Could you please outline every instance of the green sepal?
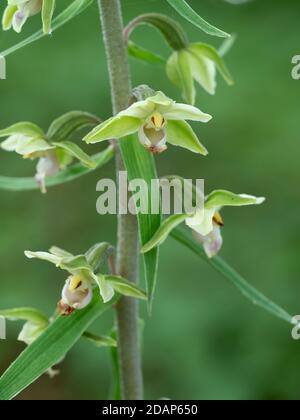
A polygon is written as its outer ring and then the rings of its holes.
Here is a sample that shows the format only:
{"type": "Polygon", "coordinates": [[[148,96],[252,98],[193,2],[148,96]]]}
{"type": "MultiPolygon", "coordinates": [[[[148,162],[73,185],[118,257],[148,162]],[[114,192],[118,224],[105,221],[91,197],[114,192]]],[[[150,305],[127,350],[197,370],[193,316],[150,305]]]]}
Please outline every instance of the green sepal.
{"type": "Polygon", "coordinates": [[[242,194],[238,195],[228,191],[224,190],[215,190],[206,198],[205,203],[205,208],[207,209],[220,208],[224,206],[240,206],[255,205],[262,204],[265,200],[265,198],[261,197],[260,198],[246,194],[242,194]]]}
{"type": "Polygon", "coordinates": [[[113,288],[115,291],[125,296],[132,297],[140,299],[147,300],[147,295],[145,291],[144,291],[134,284],[125,279],[120,276],[109,275],[105,275],[104,278],[113,288]]]}
{"type": "Polygon", "coordinates": [[[80,111],[71,111],[61,116],[52,122],[48,130],[47,134],[48,138],[52,141],[59,142],[64,140],[68,140],[74,133],[84,128],[88,127],[92,127],[97,125],[101,122],[97,117],[92,114],[86,112],[80,111]]]}
{"type": "Polygon", "coordinates": [[[45,138],[45,134],[42,129],[38,126],[30,122],[21,122],[14,124],[4,129],[0,130],[0,137],[6,137],[17,134],[21,134],[27,137],[31,137],[33,138],[37,137],[41,138],[45,138]]]}
{"type": "Polygon", "coordinates": [[[52,142],[52,143],[56,148],[60,148],[66,151],[72,156],[78,160],[85,166],[88,168],[92,169],[96,168],[97,164],[92,158],[88,155],[76,144],[70,141],[62,141],[60,142],[52,142]]]}
{"type": "Polygon", "coordinates": [[[51,25],[56,3],[56,0],[43,0],[42,5],[42,13],[43,33],[46,34],[51,34],[52,30],[52,29],[51,25]]]}
{"type": "Polygon", "coordinates": [[[48,326],[49,322],[48,318],[40,311],[34,308],[23,307],[21,308],[16,308],[4,310],[0,310],[0,317],[2,317],[12,321],[21,320],[33,323],[34,324],[48,326]]]}
{"type": "Polygon", "coordinates": [[[159,246],[165,242],[170,234],[176,227],[182,223],[188,218],[189,218],[189,215],[185,214],[181,214],[177,215],[174,215],[169,217],[168,219],[164,220],[160,227],[152,238],[148,243],[143,246],[141,252],[143,253],[147,253],[153,249],[159,246]]]}

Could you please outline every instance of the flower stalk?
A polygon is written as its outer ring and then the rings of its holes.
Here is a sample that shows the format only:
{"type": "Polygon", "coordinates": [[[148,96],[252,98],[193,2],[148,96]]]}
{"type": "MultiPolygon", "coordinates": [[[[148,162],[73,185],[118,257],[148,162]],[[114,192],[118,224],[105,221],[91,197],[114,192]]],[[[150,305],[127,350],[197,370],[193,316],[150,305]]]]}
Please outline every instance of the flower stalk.
{"type": "MultiPolygon", "coordinates": [[[[128,107],[131,90],[131,85],[127,52],[123,37],[123,27],[120,0],[98,0],[103,36],[107,58],[114,115],[128,107]]],[[[136,300],[124,296],[116,306],[118,338],[118,344],[122,398],[126,400],[139,400],[143,398],[143,386],[138,335],[138,306],[136,300]]],[[[118,239],[116,269],[118,274],[133,282],[137,284],[139,247],[138,240],[138,229],[136,217],[131,215],[118,215],[118,239]]],[[[118,146],[115,143],[116,153],[116,167],[117,173],[124,170],[124,166],[118,146]]]]}

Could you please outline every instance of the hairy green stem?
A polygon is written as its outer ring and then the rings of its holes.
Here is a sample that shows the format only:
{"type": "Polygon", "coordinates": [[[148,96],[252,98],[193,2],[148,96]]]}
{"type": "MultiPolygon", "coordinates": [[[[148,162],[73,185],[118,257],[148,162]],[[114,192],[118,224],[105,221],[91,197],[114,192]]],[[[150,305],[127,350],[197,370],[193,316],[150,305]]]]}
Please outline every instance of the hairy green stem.
{"type": "MultiPolygon", "coordinates": [[[[104,41],[106,52],[110,79],[113,108],[115,114],[128,106],[131,89],[127,50],[123,38],[123,25],[120,0],[98,0],[104,41]]],[[[126,400],[138,400],[143,398],[143,386],[138,334],[138,306],[137,301],[131,298],[122,298],[118,303],[116,309],[117,317],[118,343],[122,396],[126,400]]],[[[137,218],[131,215],[118,215],[118,222],[117,273],[137,284],[139,251],[137,218]]],[[[117,173],[125,169],[117,144],[115,144],[116,150],[116,159],[117,173]]]]}

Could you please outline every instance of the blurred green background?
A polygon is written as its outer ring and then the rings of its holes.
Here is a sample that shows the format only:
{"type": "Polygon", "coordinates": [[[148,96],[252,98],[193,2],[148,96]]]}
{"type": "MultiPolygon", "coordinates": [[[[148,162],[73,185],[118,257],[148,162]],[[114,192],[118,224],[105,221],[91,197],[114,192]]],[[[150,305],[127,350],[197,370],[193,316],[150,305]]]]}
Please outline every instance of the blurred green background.
{"type": "MultiPolygon", "coordinates": [[[[230,89],[219,77],[216,97],[212,97],[198,89],[197,106],[215,117],[210,124],[195,127],[210,152],[209,157],[203,158],[173,147],[157,159],[160,174],[177,173],[188,178],[206,178],[206,191],[216,188],[267,196],[266,204],[258,208],[229,209],[224,212],[225,223],[223,256],[256,287],[294,314],[300,314],[300,273],[299,174],[299,115],[300,83],[291,78],[291,57],[300,53],[299,38],[299,0],[256,0],[244,5],[234,6],[219,0],[189,0],[190,4],[203,16],[223,29],[238,35],[237,43],[225,59],[237,83],[230,89]]],[[[143,306],[142,311],[146,324],[144,335],[144,366],[146,397],[152,399],[167,397],[173,399],[297,399],[300,395],[300,343],[292,340],[288,326],[253,306],[206,264],[171,239],[162,247],[158,284],[152,317],[148,317],[143,306]]],[[[95,185],[100,177],[114,176],[114,170],[111,164],[98,172],[67,185],[51,189],[48,194],[0,192],[0,274],[1,282],[0,307],[36,306],[50,315],[59,297],[65,275],[46,263],[25,260],[24,249],[47,250],[53,243],[78,254],[99,240],[115,241],[115,218],[98,216],[95,207],[97,196],[95,185]]],[[[103,118],[110,116],[111,108],[107,72],[96,3],[83,14],[53,35],[9,57],[7,61],[7,80],[0,82],[1,107],[0,126],[4,127],[20,120],[32,121],[46,128],[53,119],[66,111],[80,109],[96,113],[103,118]]],[[[83,340],[75,346],[61,366],[61,375],[53,380],[43,377],[20,395],[18,399],[106,399],[111,382],[111,373],[109,351],[95,348],[83,340]]],[[[184,26],[192,41],[205,41],[218,46],[222,40],[208,37],[179,17],[163,0],[122,0],[125,22],[144,12],[163,12],[179,20],[184,26]]],[[[135,85],[146,83],[180,101],[180,94],[168,81],[163,67],[150,67],[131,59],[132,76],[135,85]]],[[[0,342],[0,372],[4,371],[25,346],[15,340],[21,324],[9,323],[8,340],[0,342]]],[[[22,176],[33,174],[34,164],[20,160],[17,155],[0,152],[1,175],[22,176]]],[[[133,35],[136,42],[168,57],[170,51],[156,30],[141,26],[133,35]]],[[[40,26],[39,18],[32,18],[20,36],[13,33],[0,33],[0,50],[12,45],[40,26]]],[[[109,313],[91,328],[92,332],[107,333],[113,320],[109,313]]],[[[91,154],[100,149],[97,145],[88,148],[91,154]]],[[[60,0],[59,8],[66,6],[70,1],[60,0]]]]}

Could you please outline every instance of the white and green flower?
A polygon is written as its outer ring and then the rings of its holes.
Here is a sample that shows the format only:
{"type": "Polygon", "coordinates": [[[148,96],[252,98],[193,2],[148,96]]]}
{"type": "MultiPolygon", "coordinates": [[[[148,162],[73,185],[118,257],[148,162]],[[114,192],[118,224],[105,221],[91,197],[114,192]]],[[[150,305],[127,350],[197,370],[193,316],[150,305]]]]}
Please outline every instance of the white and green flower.
{"type": "Polygon", "coordinates": [[[198,83],[205,91],[214,96],[217,84],[216,79],[217,69],[229,85],[233,85],[233,80],[223,60],[217,51],[212,47],[206,44],[199,43],[189,44],[187,48],[176,51],[172,54],[167,63],[167,74],[172,83],[181,89],[183,98],[188,103],[193,104],[195,103],[196,93],[194,81],[198,83]]]}
{"type": "Polygon", "coordinates": [[[42,193],[46,193],[46,187],[45,182],[47,177],[56,175],[62,169],[71,164],[74,158],[78,159],[83,165],[91,169],[96,168],[96,162],[90,157],[74,143],[65,139],[65,141],[55,141],[55,138],[45,133],[41,128],[34,124],[27,122],[22,122],[13,125],[0,131],[0,137],[8,137],[0,145],[3,150],[10,152],[15,152],[20,155],[25,159],[38,160],[35,177],[42,193]]]}
{"type": "Polygon", "coordinates": [[[223,207],[230,206],[237,206],[260,205],[266,200],[263,197],[259,198],[251,195],[243,194],[238,195],[224,190],[216,190],[209,195],[205,199],[204,209],[197,209],[194,214],[182,214],[172,216],[164,221],[159,229],[150,241],[143,247],[142,252],[145,253],[162,244],[168,237],[172,230],[176,228],[181,223],[185,222],[188,227],[192,229],[194,236],[202,245],[207,256],[211,258],[217,255],[221,248],[223,243],[221,228],[225,225],[220,212],[223,207]]]}
{"type": "Polygon", "coordinates": [[[84,139],[88,143],[96,143],[111,139],[124,137],[134,133],[138,133],[139,140],[142,145],[151,152],[156,154],[167,150],[167,143],[185,148],[195,153],[207,155],[207,150],[199,141],[196,135],[190,126],[185,120],[207,122],[211,120],[211,116],[190,105],[176,103],[161,92],[157,92],[154,96],[150,96],[144,100],[135,103],[125,110],[101,124],[88,134],[84,139]]]}
{"type": "Polygon", "coordinates": [[[70,274],[65,283],[62,290],[62,299],[58,306],[66,314],[70,313],[75,309],[82,309],[89,305],[93,297],[93,289],[98,286],[100,295],[104,303],[109,302],[114,296],[116,292],[124,295],[143,299],[147,298],[146,294],[136,286],[119,276],[105,275],[98,271],[98,262],[103,257],[103,253],[107,251],[107,245],[102,243],[94,246],[84,254],[75,256],[68,252],[56,247],[52,247],[49,252],[37,252],[25,251],[25,256],[30,259],[35,258],[47,261],[54,264],[59,268],[66,271],[70,274]]]}
{"type": "Polygon", "coordinates": [[[46,35],[47,34],[51,33],[51,23],[55,6],[55,0],[7,0],[8,4],[4,12],[2,20],[2,24],[3,30],[8,30],[12,28],[19,34],[29,17],[42,13],[43,31],[46,35]]]}

